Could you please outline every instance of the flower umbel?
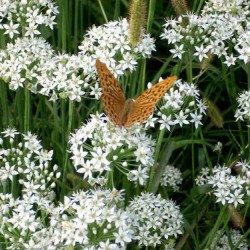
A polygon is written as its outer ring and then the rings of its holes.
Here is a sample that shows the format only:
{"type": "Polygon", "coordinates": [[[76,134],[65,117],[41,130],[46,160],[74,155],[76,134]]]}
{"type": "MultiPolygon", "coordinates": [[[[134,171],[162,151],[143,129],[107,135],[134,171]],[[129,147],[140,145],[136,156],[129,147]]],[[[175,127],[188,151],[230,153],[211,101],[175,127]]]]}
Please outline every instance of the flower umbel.
{"type": "Polygon", "coordinates": [[[107,118],[99,115],[92,115],[88,123],[71,134],[70,142],[70,152],[73,154],[71,158],[74,166],[77,172],[83,174],[83,177],[92,183],[98,183],[98,179],[105,176],[107,182],[109,175],[106,173],[117,171],[126,176],[131,181],[139,182],[140,185],[145,185],[147,180],[150,167],[153,165],[154,141],[149,137],[145,133],[140,126],[134,126],[128,129],[116,127],[111,122],[107,122],[107,118]]]}
{"type": "Polygon", "coordinates": [[[161,38],[166,39],[169,44],[174,44],[175,49],[170,50],[174,57],[182,58],[186,54],[190,53],[197,57],[200,62],[205,58],[207,58],[209,53],[216,55],[229,67],[235,64],[236,59],[242,60],[245,64],[250,61],[250,52],[249,48],[250,42],[250,28],[248,24],[250,20],[250,5],[248,0],[235,1],[213,0],[207,0],[201,14],[197,15],[193,13],[186,13],[178,17],[178,19],[168,19],[164,25],[164,29],[161,38]]]}
{"type": "Polygon", "coordinates": [[[227,204],[231,204],[236,207],[239,205],[244,204],[244,198],[248,196],[250,192],[249,185],[250,180],[249,179],[250,168],[250,164],[246,162],[242,161],[237,163],[236,166],[241,167],[241,171],[239,175],[236,176],[231,174],[231,168],[224,166],[225,167],[217,166],[213,169],[211,174],[208,168],[204,168],[201,173],[196,180],[197,185],[211,184],[212,188],[212,192],[216,198],[216,202],[220,202],[224,205],[227,204]]]}
{"type": "Polygon", "coordinates": [[[174,204],[171,200],[167,200],[163,199],[160,195],[155,196],[154,194],[147,193],[143,193],[132,201],[128,207],[128,211],[132,219],[132,223],[136,230],[134,239],[138,242],[140,247],[147,246],[151,246],[155,248],[164,241],[165,247],[170,244],[172,247],[172,241],[180,234],[182,234],[183,217],[179,210],[178,206],[174,204]]]}

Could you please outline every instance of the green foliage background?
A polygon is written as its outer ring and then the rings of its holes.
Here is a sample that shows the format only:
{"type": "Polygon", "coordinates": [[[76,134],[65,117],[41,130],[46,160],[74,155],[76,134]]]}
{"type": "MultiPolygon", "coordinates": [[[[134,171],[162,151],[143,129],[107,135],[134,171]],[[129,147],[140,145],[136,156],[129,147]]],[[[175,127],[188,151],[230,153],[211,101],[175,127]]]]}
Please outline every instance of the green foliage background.
{"type": "MultiPolygon", "coordinates": [[[[184,179],[181,192],[175,193],[169,197],[175,200],[180,206],[185,218],[185,232],[177,245],[177,249],[202,249],[211,242],[218,229],[230,227],[230,216],[225,207],[216,204],[213,196],[206,195],[210,187],[195,188],[194,180],[200,169],[205,166],[212,167],[217,164],[222,164],[232,165],[241,158],[249,159],[250,128],[244,129],[240,122],[235,122],[234,113],[237,106],[236,98],[238,93],[250,85],[250,74],[249,66],[238,66],[229,68],[225,66],[216,58],[208,62],[208,66],[204,72],[202,70],[203,64],[194,58],[172,59],[169,51],[170,47],[167,43],[159,38],[165,18],[175,14],[170,1],[157,0],[150,0],[148,10],[147,31],[155,37],[157,50],[150,59],[140,62],[136,72],[128,76],[126,80],[136,85],[134,92],[128,91],[127,96],[138,96],[149,81],[155,83],[160,76],[175,75],[183,79],[197,84],[203,96],[209,100],[210,114],[203,122],[204,126],[195,131],[189,127],[176,130],[171,136],[165,135],[162,139],[159,130],[149,130],[153,137],[157,138],[159,155],[169,158],[170,162],[181,170],[184,179]],[[219,156],[213,152],[213,147],[219,140],[223,143],[223,151],[219,156]],[[192,79],[202,72],[197,81],[192,79]]],[[[45,148],[54,149],[54,162],[62,167],[63,177],[58,189],[58,199],[82,186],[81,180],[73,182],[67,176],[75,173],[70,163],[67,151],[67,141],[70,133],[88,119],[90,114],[102,111],[100,102],[92,99],[84,99],[79,103],[63,100],[53,103],[49,102],[45,96],[31,94],[27,89],[19,89],[15,91],[9,90],[5,82],[0,81],[0,131],[9,126],[23,132],[31,131],[39,136],[45,148]]],[[[41,30],[42,35],[54,48],[62,53],[77,53],[79,44],[87,30],[93,25],[97,26],[109,21],[128,16],[128,9],[129,1],[121,0],[98,0],[93,1],[87,0],[58,0],[59,12],[56,28],[52,31],[45,29],[41,30]]],[[[189,1],[190,8],[194,13],[199,14],[205,1],[189,1]]],[[[246,206],[242,207],[240,212],[245,220],[249,220],[249,200],[246,206]]],[[[166,199],[169,195],[164,189],[157,189],[166,199]]],[[[5,47],[4,35],[0,34],[1,48],[5,47]]],[[[134,190],[129,190],[127,195],[128,199],[132,198],[134,190]]],[[[152,180],[152,191],[156,191],[154,185],[154,180],[152,180]]],[[[249,237],[249,228],[245,233],[245,238],[249,237]]]]}

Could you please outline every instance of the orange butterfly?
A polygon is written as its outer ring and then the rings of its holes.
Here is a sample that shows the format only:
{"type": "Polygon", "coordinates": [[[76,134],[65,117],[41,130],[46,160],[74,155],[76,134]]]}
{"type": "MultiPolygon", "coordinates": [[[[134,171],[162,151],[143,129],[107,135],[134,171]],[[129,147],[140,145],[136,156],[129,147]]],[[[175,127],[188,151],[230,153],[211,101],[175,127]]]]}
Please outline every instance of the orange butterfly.
{"type": "Polygon", "coordinates": [[[166,92],[172,85],[176,81],[177,77],[175,76],[169,77],[151,87],[151,88],[143,92],[136,100],[130,99],[126,99],[122,89],[117,80],[112,74],[105,64],[96,59],[96,66],[102,89],[102,94],[101,99],[104,106],[104,110],[107,115],[112,122],[120,127],[129,127],[137,122],[141,123],[145,121],[153,112],[156,105],[166,92]]]}

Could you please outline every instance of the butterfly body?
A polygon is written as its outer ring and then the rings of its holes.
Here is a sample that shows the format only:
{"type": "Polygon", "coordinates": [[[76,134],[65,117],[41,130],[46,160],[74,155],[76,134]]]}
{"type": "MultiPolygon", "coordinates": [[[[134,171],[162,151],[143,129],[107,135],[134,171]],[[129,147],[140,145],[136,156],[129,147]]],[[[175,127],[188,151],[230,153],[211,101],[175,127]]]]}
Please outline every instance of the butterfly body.
{"type": "Polygon", "coordinates": [[[118,124],[119,126],[126,127],[127,120],[128,120],[130,112],[131,112],[132,109],[133,111],[134,102],[136,102],[132,99],[130,98],[126,100],[122,111],[121,113],[120,120],[121,121],[120,125],[118,124]]]}
{"type": "Polygon", "coordinates": [[[97,72],[99,77],[102,89],[102,94],[101,99],[104,106],[104,110],[107,115],[112,122],[120,127],[128,127],[138,122],[140,123],[146,120],[153,112],[157,103],[162,97],[169,88],[170,88],[177,78],[175,76],[167,78],[142,93],[136,100],[130,99],[126,99],[122,89],[115,77],[114,77],[105,64],[97,60],[96,63],[97,72]]]}

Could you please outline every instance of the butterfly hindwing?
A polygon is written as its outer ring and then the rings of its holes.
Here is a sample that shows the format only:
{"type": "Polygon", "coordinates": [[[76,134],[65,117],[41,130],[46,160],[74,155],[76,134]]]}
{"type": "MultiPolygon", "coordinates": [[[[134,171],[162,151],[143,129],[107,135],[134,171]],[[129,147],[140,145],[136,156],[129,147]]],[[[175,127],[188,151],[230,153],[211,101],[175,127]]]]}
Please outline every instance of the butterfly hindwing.
{"type": "Polygon", "coordinates": [[[177,79],[175,76],[173,76],[167,78],[151,87],[151,88],[143,92],[141,96],[138,97],[135,101],[133,106],[130,111],[128,115],[128,118],[126,122],[125,127],[128,127],[132,125],[137,122],[141,123],[142,122],[146,120],[153,112],[155,107],[158,102],[177,79]]]}
{"type": "Polygon", "coordinates": [[[121,111],[122,111],[126,101],[125,96],[120,85],[119,84],[117,80],[112,74],[105,64],[101,62],[98,60],[96,60],[96,67],[102,89],[102,94],[101,98],[104,108],[104,110],[107,115],[114,124],[120,125],[121,119],[121,111]]]}

